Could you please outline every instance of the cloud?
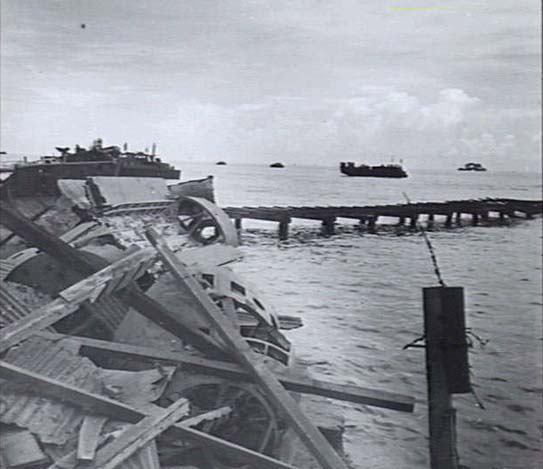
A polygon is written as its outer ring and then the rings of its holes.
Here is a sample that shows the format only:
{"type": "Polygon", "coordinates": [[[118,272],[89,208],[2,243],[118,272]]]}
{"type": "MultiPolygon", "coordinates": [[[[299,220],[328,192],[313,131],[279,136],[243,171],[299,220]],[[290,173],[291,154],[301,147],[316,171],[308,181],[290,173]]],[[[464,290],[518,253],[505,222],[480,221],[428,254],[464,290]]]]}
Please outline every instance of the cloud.
{"type": "Polygon", "coordinates": [[[535,138],[538,115],[532,114],[533,125],[524,128],[518,124],[526,121],[526,116],[512,111],[496,112],[490,118],[484,101],[459,89],[449,88],[441,90],[431,99],[424,100],[405,91],[382,88],[371,88],[367,93],[350,99],[327,99],[319,100],[288,96],[278,96],[236,106],[230,106],[190,101],[182,103],[164,119],[159,119],[152,125],[152,133],[166,143],[164,148],[169,154],[173,147],[170,142],[182,150],[182,156],[196,160],[212,160],[218,158],[241,162],[265,162],[271,159],[303,164],[336,164],[340,161],[351,160],[377,163],[389,160],[390,156],[402,158],[413,167],[442,167],[446,158],[453,165],[461,164],[466,159],[489,159],[494,163],[501,158],[507,164],[511,162],[506,157],[517,157],[534,162],[540,152],[535,138]]]}

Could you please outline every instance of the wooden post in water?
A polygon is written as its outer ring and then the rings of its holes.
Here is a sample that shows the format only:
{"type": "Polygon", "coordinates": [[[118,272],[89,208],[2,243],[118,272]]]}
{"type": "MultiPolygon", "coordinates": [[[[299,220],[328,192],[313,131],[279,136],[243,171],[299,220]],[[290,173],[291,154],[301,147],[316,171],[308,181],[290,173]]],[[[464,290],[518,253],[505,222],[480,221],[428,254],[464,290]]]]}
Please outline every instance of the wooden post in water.
{"type": "Polygon", "coordinates": [[[416,229],[416,225],[418,220],[418,214],[414,214],[410,219],[410,228],[412,229],[416,229]]]}
{"type": "Polygon", "coordinates": [[[374,234],[376,233],[376,224],[378,220],[378,216],[372,216],[368,218],[368,222],[367,229],[368,227],[368,232],[374,234]]]}
{"type": "Polygon", "coordinates": [[[452,221],[453,213],[448,213],[446,216],[445,226],[449,228],[452,226],[452,221]]]}
{"type": "Polygon", "coordinates": [[[451,394],[471,392],[465,327],[463,287],[432,287],[423,289],[424,309],[424,322],[426,346],[426,366],[428,390],[430,451],[431,469],[457,469],[459,461],[456,446],[456,412],[452,405],[451,394]]]}
{"type": "Polygon", "coordinates": [[[473,212],[472,215],[472,226],[476,226],[478,225],[479,215],[475,212],[473,212]]]}
{"type": "Polygon", "coordinates": [[[280,220],[279,225],[278,234],[280,242],[288,239],[289,225],[290,221],[290,217],[284,217],[284,218],[280,220]]]}
{"type": "Polygon", "coordinates": [[[331,218],[326,218],[322,220],[322,230],[323,234],[328,235],[333,235],[334,233],[334,229],[335,217],[329,217],[331,218]]]}
{"type": "Polygon", "coordinates": [[[462,225],[461,216],[462,218],[462,212],[460,211],[459,210],[456,214],[455,220],[457,225],[460,226],[462,225]]]}
{"type": "Polygon", "coordinates": [[[235,224],[235,228],[237,232],[238,240],[238,241],[241,245],[242,231],[242,218],[236,218],[234,222],[235,224]]]}
{"type": "Polygon", "coordinates": [[[399,217],[398,222],[398,226],[403,226],[405,223],[405,218],[406,217],[403,216],[399,217]]]}
{"type": "Polygon", "coordinates": [[[434,215],[435,214],[431,213],[429,215],[428,213],[427,223],[427,227],[428,229],[432,229],[434,225],[434,215]]]}

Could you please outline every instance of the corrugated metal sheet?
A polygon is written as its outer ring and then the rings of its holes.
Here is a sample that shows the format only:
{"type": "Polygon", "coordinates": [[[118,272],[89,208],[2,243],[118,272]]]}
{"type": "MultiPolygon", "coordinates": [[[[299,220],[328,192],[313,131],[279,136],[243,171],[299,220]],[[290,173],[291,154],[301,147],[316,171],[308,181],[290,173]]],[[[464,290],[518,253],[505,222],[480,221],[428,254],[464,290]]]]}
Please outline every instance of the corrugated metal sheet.
{"type": "Polygon", "coordinates": [[[3,260],[0,260],[0,280],[4,280],[15,266],[13,263],[5,259],[1,259],[3,260]]]}
{"type": "Polygon", "coordinates": [[[27,309],[12,295],[8,291],[3,282],[0,281],[0,327],[4,327],[24,317],[28,314],[27,309]]]}
{"type": "MultiPolygon", "coordinates": [[[[61,402],[33,395],[21,393],[21,389],[5,381],[0,381],[0,422],[7,424],[14,424],[20,427],[28,429],[39,437],[41,441],[45,443],[62,444],[75,435],[83,417],[82,413],[75,407],[61,402]]],[[[88,359],[78,356],[73,344],[69,344],[65,341],[55,342],[39,337],[33,337],[19,345],[10,349],[5,358],[7,362],[95,393],[101,393],[101,381],[98,368],[88,359]]]]}
{"type": "MultiPolygon", "coordinates": [[[[154,439],[140,450],[118,466],[118,469],[160,469],[156,444],[154,439]]],[[[48,455],[53,459],[54,463],[47,469],[76,469],[78,465],[75,448],[70,451],[64,448],[60,451],[52,445],[46,445],[45,450],[48,455]]]]}
{"type": "Polygon", "coordinates": [[[15,322],[29,314],[35,309],[40,307],[51,299],[47,296],[39,293],[29,287],[22,285],[9,282],[0,281],[0,328],[15,322]]]}

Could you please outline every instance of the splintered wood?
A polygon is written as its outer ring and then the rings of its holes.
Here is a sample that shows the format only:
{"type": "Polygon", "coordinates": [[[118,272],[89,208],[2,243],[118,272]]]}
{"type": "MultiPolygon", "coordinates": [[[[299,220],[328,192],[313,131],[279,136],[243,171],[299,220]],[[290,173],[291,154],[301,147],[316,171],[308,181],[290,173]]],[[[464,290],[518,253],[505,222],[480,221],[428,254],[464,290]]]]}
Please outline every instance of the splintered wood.
{"type": "MultiPolygon", "coordinates": [[[[86,256],[79,248],[98,236],[112,236],[108,229],[90,221],[57,238],[7,206],[0,206],[0,222],[17,236],[48,255],[71,274],[72,281],[51,300],[29,303],[3,293],[0,299],[9,306],[6,313],[0,313],[0,465],[10,469],[47,465],[51,469],[139,467],[149,469],[173,466],[204,468],[225,466],[279,469],[297,469],[289,460],[279,460],[281,446],[293,431],[323,469],[347,468],[322,433],[338,436],[337,428],[317,428],[292,397],[291,392],[325,397],[412,413],[415,400],[408,396],[317,380],[293,371],[290,366],[291,344],[279,330],[301,327],[301,318],[277,315],[272,306],[264,302],[257,290],[224,266],[241,259],[233,229],[220,209],[207,201],[188,197],[183,204],[216,221],[213,237],[199,236],[203,246],[173,253],[164,239],[152,229],[146,230],[146,247],[125,250],[122,257],[111,263],[99,257],[86,256]],[[105,329],[80,329],[78,336],[62,323],[73,318],[107,318],[115,308],[124,308],[153,322],[159,332],[173,334],[178,344],[175,349],[165,340],[152,347],[147,340],[130,344],[115,340],[116,321],[101,321],[105,329]],[[163,287],[153,298],[137,284],[151,268],[160,274],[156,280],[163,287]],[[264,415],[271,416],[271,423],[260,440],[258,424],[242,417],[249,412],[256,423],[264,415]],[[167,306],[160,294],[164,287],[176,302],[167,306]],[[229,246],[209,243],[224,240],[229,246]],[[3,401],[10,402],[10,409],[2,407],[3,401]],[[235,389],[229,397],[224,389],[235,389]]],[[[208,225],[195,218],[191,221],[199,232],[208,225]]]]}
{"type": "Polygon", "coordinates": [[[257,358],[251,348],[234,327],[226,318],[205,292],[201,286],[188,272],[185,266],[181,264],[167,245],[153,229],[149,229],[146,234],[172,273],[179,282],[188,286],[196,299],[200,302],[207,314],[207,318],[212,324],[221,338],[228,346],[232,353],[265,392],[267,396],[278,410],[284,413],[289,423],[294,429],[313,455],[325,469],[338,469],[347,467],[318,430],[305,416],[289,393],[285,390],[273,373],[257,358]]]}

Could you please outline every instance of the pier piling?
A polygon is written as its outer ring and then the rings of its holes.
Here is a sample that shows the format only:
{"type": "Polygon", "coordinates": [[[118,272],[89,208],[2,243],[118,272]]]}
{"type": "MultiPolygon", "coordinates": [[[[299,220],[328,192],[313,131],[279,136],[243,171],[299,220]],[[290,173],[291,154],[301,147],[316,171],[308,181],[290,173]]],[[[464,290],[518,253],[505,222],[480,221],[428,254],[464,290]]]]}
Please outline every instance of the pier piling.
{"type": "Polygon", "coordinates": [[[236,218],[234,221],[235,227],[237,234],[238,238],[238,242],[241,243],[242,239],[242,218],[236,218]]]}
{"type": "Polygon", "coordinates": [[[368,220],[367,229],[369,233],[374,234],[376,233],[376,225],[378,220],[378,216],[371,216],[373,217],[369,217],[368,220]]]}
{"type": "Polygon", "coordinates": [[[334,233],[335,228],[334,227],[336,218],[334,217],[330,218],[326,218],[322,220],[322,231],[324,235],[333,235],[334,233]]]}
{"type": "Polygon", "coordinates": [[[458,211],[455,216],[455,221],[457,226],[462,226],[462,220],[461,222],[462,213],[459,211],[458,211]]]}
{"type": "Polygon", "coordinates": [[[289,228],[290,218],[286,217],[279,221],[278,236],[280,241],[283,241],[288,239],[289,228]]]}
{"type": "Polygon", "coordinates": [[[452,405],[452,394],[469,392],[471,390],[465,329],[464,304],[463,287],[431,287],[423,289],[424,311],[424,324],[426,347],[426,363],[429,411],[430,460],[432,469],[458,469],[458,455],[456,445],[456,411],[452,405]]]}

